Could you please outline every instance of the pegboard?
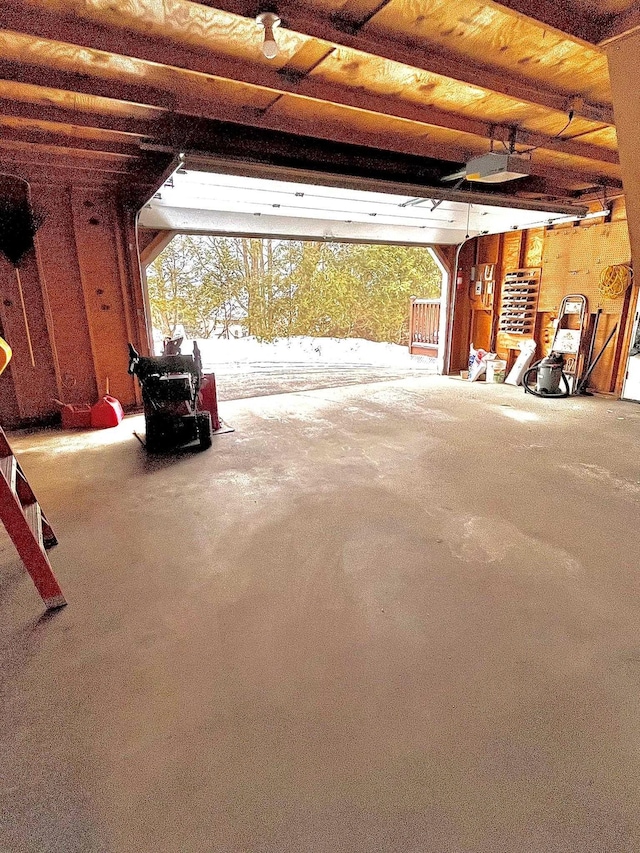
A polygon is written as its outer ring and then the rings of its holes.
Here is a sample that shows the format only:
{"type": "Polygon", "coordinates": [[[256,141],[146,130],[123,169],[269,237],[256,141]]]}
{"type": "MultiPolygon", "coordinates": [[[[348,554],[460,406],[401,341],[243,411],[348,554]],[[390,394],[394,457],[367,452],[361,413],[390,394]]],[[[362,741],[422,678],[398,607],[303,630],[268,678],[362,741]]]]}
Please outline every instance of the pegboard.
{"type": "Polygon", "coordinates": [[[598,290],[602,269],[614,264],[629,264],[631,256],[628,230],[626,220],[608,224],[567,228],[548,231],[545,238],[543,256],[543,276],[538,307],[539,312],[556,312],[564,295],[579,293],[587,296],[589,313],[594,313],[600,306],[605,314],[620,314],[623,306],[623,297],[614,300],[603,298],[598,290]]]}

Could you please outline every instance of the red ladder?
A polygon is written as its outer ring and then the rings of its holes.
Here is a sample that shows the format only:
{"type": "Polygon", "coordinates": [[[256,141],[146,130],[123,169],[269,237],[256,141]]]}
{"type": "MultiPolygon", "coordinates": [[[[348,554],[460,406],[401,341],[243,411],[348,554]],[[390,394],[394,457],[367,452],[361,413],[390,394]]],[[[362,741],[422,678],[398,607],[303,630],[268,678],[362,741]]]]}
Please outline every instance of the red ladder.
{"type": "Polygon", "coordinates": [[[11,448],[4,432],[0,426],[0,519],[4,525],[18,553],[47,608],[54,609],[65,605],[66,601],[54,574],[46,553],[47,549],[57,544],[57,540],[11,448]]]}

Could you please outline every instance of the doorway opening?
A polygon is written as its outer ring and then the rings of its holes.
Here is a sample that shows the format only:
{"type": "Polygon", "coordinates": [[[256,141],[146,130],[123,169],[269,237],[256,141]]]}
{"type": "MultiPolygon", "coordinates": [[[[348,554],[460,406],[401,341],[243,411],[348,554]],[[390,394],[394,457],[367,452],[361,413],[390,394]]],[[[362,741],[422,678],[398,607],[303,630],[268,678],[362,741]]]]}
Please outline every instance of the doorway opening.
{"type": "Polygon", "coordinates": [[[160,352],[166,339],[181,336],[187,352],[193,339],[198,342],[205,367],[226,378],[220,385],[222,395],[242,396],[402,378],[417,371],[437,372],[437,346],[424,350],[410,348],[412,308],[417,301],[440,305],[445,271],[432,250],[427,247],[193,234],[177,234],[147,268],[146,277],[155,351],[160,352]]]}

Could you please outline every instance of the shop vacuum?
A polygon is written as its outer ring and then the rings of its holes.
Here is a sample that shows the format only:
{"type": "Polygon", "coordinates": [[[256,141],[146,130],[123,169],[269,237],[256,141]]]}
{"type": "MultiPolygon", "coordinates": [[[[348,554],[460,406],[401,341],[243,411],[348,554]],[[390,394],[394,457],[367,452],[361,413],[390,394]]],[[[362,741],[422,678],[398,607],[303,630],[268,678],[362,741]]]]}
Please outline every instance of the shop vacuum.
{"type": "Polygon", "coordinates": [[[567,377],[563,371],[564,363],[564,357],[562,353],[552,351],[547,357],[537,362],[526,371],[522,381],[525,392],[541,397],[565,398],[571,395],[571,391],[567,377]],[[535,385],[532,383],[535,375],[535,385]]]}

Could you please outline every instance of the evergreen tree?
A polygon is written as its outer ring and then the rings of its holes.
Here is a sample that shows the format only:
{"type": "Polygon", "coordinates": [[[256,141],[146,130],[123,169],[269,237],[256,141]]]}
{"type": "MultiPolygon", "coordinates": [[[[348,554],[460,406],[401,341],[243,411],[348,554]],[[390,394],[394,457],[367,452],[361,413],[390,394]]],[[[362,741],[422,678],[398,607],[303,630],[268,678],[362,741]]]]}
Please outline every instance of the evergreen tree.
{"type": "Polygon", "coordinates": [[[370,340],[406,343],[410,296],[437,297],[440,293],[441,275],[429,251],[421,247],[310,242],[245,238],[204,237],[180,235],[176,237],[147,270],[153,324],[165,335],[171,335],[179,324],[193,337],[228,336],[231,323],[242,323],[250,334],[264,340],[293,335],[344,337],[362,337],[370,340]]]}

